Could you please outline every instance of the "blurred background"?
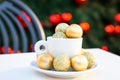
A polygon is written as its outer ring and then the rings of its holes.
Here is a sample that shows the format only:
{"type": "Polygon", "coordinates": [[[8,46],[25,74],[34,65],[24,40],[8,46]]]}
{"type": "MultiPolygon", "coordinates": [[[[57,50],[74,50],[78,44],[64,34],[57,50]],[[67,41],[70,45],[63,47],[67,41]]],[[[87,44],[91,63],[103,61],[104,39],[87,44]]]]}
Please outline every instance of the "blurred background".
{"type": "MultiPolygon", "coordinates": [[[[69,23],[67,24],[72,24],[74,23],[80,25],[82,28],[84,33],[83,38],[83,48],[100,48],[104,50],[112,52],[116,54],[120,55],[120,0],[22,0],[22,2],[26,4],[28,7],[32,9],[39,19],[42,26],[44,29],[46,38],[48,36],[52,36],[52,35],[54,32],[56,25],[62,22],[69,23]]],[[[23,24],[25,23],[20,23],[22,24],[24,29],[27,31],[26,25],[23,24]]],[[[4,0],[0,0],[0,3],[4,2],[2,1],[4,0]]],[[[29,20],[29,16],[25,16],[28,18],[29,20]]]]}

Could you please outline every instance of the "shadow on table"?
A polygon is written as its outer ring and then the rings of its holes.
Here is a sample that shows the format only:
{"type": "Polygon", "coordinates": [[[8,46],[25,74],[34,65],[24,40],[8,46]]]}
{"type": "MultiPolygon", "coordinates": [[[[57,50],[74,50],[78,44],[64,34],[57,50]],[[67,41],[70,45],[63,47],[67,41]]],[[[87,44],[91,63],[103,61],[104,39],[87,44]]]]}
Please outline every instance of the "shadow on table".
{"type": "Polygon", "coordinates": [[[90,79],[94,80],[95,79],[91,77],[93,76],[88,75],[90,76],[85,76],[77,78],[71,79],[60,79],[53,77],[55,78],[42,74],[41,73],[34,70],[31,69],[33,68],[28,67],[24,67],[22,68],[18,68],[6,71],[2,72],[0,72],[0,80],[79,80],[77,79],[82,80],[90,80],[90,79]]]}

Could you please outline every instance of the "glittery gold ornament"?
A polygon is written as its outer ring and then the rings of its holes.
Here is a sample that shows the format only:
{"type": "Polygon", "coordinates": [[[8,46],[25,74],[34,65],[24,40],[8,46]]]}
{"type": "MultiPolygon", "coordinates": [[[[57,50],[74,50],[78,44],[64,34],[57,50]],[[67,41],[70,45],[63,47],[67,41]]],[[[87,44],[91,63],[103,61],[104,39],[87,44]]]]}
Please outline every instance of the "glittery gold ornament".
{"type": "Polygon", "coordinates": [[[82,28],[78,25],[76,24],[71,24],[66,30],[66,34],[68,38],[81,38],[83,34],[82,28]]]}
{"type": "Polygon", "coordinates": [[[88,62],[88,68],[91,68],[95,63],[95,59],[94,55],[85,49],[82,49],[81,51],[82,53],[81,54],[85,56],[87,58],[88,62]]]}
{"type": "Polygon", "coordinates": [[[53,62],[54,69],[57,71],[68,71],[70,67],[70,60],[68,56],[66,55],[60,55],[56,57],[53,62]]]}
{"type": "Polygon", "coordinates": [[[61,32],[65,33],[66,32],[66,28],[70,26],[66,23],[60,23],[56,26],[55,31],[56,32],[61,32]]]}
{"type": "Polygon", "coordinates": [[[53,38],[66,38],[66,35],[62,32],[57,32],[53,34],[53,38]]]}
{"type": "Polygon", "coordinates": [[[71,63],[73,70],[78,71],[83,71],[87,69],[88,63],[88,62],[85,56],[81,55],[76,55],[71,58],[71,63]]]}
{"type": "Polygon", "coordinates": [[[44,53],[40,54],[37,54],[37,65],[39,68],[47,70],[47,69],[51,69],[52,67],[53,59],[54,59],[52,55],[48,53],[44,53]]]}

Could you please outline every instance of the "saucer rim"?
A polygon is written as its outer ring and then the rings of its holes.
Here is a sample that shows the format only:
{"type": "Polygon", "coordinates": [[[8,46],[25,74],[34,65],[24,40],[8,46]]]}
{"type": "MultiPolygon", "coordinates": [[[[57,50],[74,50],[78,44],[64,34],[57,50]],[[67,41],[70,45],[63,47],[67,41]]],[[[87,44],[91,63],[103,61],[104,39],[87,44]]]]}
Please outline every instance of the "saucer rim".
{"type": "Polygon", "coordinates": [[[32,68],[40,72],[48,75],[48,74],[53,75],[65,75],[63,76],[68,75],[77,75],[78,73],[78,75],[87,73],[92,72],[98,69],[99,67],[98,63],[96,61],[93,67],[89,69],[82,71],[73,71],[61,72],[57,71],[47,70],[42,69],[37,66],[35,61],[32,61],[30,64],[32,68]]]}

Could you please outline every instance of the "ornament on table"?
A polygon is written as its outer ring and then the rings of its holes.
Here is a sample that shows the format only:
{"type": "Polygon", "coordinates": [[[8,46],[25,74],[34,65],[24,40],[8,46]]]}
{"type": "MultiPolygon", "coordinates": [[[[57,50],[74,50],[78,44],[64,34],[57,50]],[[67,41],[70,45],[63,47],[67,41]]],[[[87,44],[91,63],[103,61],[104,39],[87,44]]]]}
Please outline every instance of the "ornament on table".
{"type": "Polygon", "coordinates": [[[72,20],[72,14],[69,12],[65,12],[61,14],[61,21],[64,22],[68,22],[72,20]]]}
{"type": "Polygon", "coordinates": [[[108,47],[105,45],[104,45],[100,48],[103,50],[108,51],[108,47]]]}
{"type": "Polygon", "coordinates": [[[82,37],[83,33],[82,28],[77,24],[71,24],[66,30],[66,34],[68,38],[78,38],[82,37]]]}
{"type": "Polygon", "coordinates": [[[71,63],[70,65],[70,60],[68,56],[66,55],[60,55],[56,57],[53,62],[53,66],[56,71],[68,71],[70,67],[71,63]]]}
{"type": "Polygon", "coordinates": [[[116,25],[118,26],[115,26],[115,33],[116,35],[120,35],[120,25],[116,25]]]}
{"type": "Polygon", "coordinates": [[[106,34],[110,35],[114,34],[115,27],[111,24],[106,26],[105,25],[104,31],[105,29],[106,34]]]}
{"type": "Polygon", "coordinates": [[[86,57],[82,55],[76,55],[72,57],[71,60],[71,64],[72,68],[76,71],[83,71],[87,69],[88,65],[88,61],[86,57]]]}
{"type": "Polygon", "coordinates": [[[37,58],[36,62],[37,60],[37,65],[39,68],[47,70],[52,68],[53,66],[53,61],[54,57],[50,54],[46,52],[45,53],[37,54],[37,58]]]}
{"type": "Polygon", "coordinates": [[[83,31],[83,33],[88,33],[89,29],[90,31],[90,27],[89,23],[85,22],[82,22],[79,24],[83,31]]]}
{"type": "Polygon", "coordinates": [[[88,67],[86,68],[91,68],[95,63],[95,59],[94,55],[85,49],[81,49],[81,54],[83,55],[87,58],[88,62],[88,67]]]}
{"type": "MultiPolygon", "coordinates": [[[[26,23],[24,21],[20,15],[17,15],[17,18],[18,20],[21,24],[24,29],[27,29],[28,28],[26,23]]],[[[22,13],[29,22],[31,22],[32,21],[30,17],[26,12],[22,10],[21,13],[22,11],[22,13]]]]}
{"type": "Polygon", "coordinates": [[[75,2],[78,6],[83,5],[87,3],[87,0],[75,0],[75,2]]]}
{"type": "Polygon", "coordinates": [[[120,23],[120,13],[118,13],[114,16],[114,20],[118,23],[120,23]]]}
{"type": "Polygon", "coordinates": [[[52,26],[55,26],[60,23],[61,19],[61,16],[58,14],[53,14],[49,16],[49,20],[52,26]]]}

